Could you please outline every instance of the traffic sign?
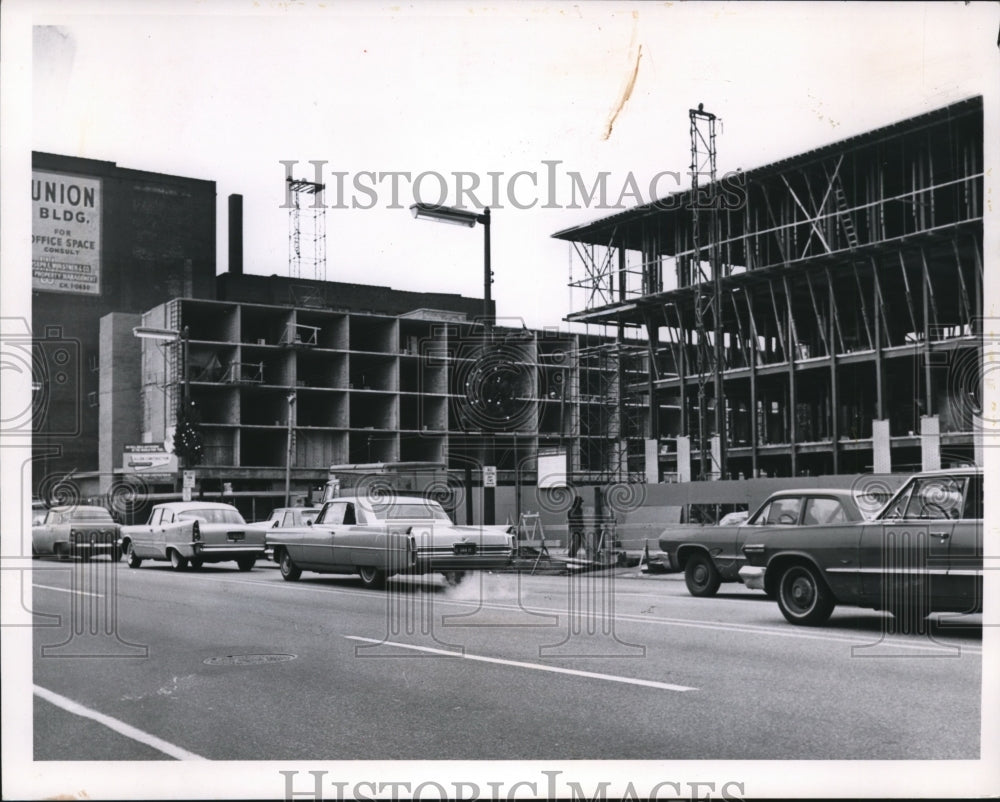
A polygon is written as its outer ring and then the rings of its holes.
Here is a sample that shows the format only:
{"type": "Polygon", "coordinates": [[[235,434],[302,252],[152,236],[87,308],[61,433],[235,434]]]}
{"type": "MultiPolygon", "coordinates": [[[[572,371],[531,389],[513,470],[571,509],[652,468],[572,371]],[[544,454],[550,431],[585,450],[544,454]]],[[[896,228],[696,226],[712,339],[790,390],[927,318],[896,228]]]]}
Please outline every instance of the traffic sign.
{"type": "Polygon", "coordinates": [[[488,487],[495,488],[497,485],[497,475],[495,466],[483,466],[482,472],[483,482],[483,487],[488,487]]]}

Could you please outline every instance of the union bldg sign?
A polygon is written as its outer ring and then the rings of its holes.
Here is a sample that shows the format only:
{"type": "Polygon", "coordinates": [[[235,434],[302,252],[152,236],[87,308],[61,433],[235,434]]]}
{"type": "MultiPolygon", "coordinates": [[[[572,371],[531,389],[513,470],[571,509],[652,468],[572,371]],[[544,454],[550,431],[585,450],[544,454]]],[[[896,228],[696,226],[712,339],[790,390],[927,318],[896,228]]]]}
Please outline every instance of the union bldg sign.
{"type": "Polygon", "coordinates": [[[100,295],[101,184],[100,179],[36,170],[32,174],[32,290],[100,295]]]}

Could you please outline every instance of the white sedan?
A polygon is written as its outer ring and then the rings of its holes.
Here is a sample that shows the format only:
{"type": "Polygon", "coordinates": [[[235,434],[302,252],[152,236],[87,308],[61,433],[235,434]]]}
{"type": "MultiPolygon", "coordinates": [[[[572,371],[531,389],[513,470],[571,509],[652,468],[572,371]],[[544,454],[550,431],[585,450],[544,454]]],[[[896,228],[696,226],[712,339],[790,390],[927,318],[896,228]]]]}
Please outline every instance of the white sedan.
{"type": "Polygon", "coordinates": [[[365,587],[382,587],[392,574],[441,572],[451,584],[457,584],[468,569],[495,569],[510,564],[516,549],[516,536],[509,526],[456,526],[436,500],[421,498],[370,499],[366,497],[340,497],[325,503],[320,514],[311,525],[303,528],[267,530],[267,550],[279,565],[283,578],[291,581],[299,579],[303,570],[325,573],[358,573],[365,587]]]}
{"type": "Polygon", "coordinates": [[[230,504],[205,502],[170,502],[153,506],[148,524],[122,527],[121,535],[122,547],[130,567],[138,568],[145,559],[169,561],[174,569],[199,568],[205,563],[236,561],[240,571],[250,571],[258,559],[264,556],[264,531],[248,526],[239,511],[230,504]]]}

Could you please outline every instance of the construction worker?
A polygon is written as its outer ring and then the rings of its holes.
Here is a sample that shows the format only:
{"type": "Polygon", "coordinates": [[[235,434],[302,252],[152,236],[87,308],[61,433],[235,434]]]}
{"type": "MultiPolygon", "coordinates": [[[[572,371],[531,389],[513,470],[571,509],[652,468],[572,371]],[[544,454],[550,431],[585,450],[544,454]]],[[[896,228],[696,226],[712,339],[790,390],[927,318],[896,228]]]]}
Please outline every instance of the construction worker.
{"type": "Polygon", "coordinates": [[[579,549],[583,546],[585,542],[583,506],[583,499],[578,495],[575,497],[567,515],[569,540],[568,553],[568,558],[574,558],[579,549]]]}

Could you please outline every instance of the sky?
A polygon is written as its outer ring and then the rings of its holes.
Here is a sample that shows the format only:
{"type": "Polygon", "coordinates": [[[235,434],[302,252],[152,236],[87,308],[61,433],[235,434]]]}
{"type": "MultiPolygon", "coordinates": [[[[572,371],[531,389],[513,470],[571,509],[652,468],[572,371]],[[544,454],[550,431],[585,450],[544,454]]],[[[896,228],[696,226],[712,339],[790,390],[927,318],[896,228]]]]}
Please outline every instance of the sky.
{"type": "Polygon", "coordinates": [[[218,197],[218,270],[227,269],[227,196],[236,192],[244,197],[244,258],[246,273],[289,274],[289,216],[284,191],[289,161],[294,177],[327,183],[327,279],[483,297],[482,232],[413,220],[407,207],[416,200],[492,208],[493,295],[499,317],[522,320],[531,327],[554,326],[585,303],[567,285],[583,275],[567,244],[550,238],[553,233],[689,186],[689,109],[700,103],[721,118],[717,147],[719,171],[759,166],[995,88],[997,13],[996,5],[929,4],[543,3],[437,3],[391,6],[350,2],[91,2],[33,4],[30,143],[35,150],[114,161],[120,166],[216,181],[218,197]],[[608,192],[604,206],[573,194],[573,172],[588,189],[604,172],[608,192]],[[668,176],[650,190],[652,177],[665,170],[681,173],[682,185],[668,176]],[[479,190],[458,195],[478,180],[479,190]]]}

